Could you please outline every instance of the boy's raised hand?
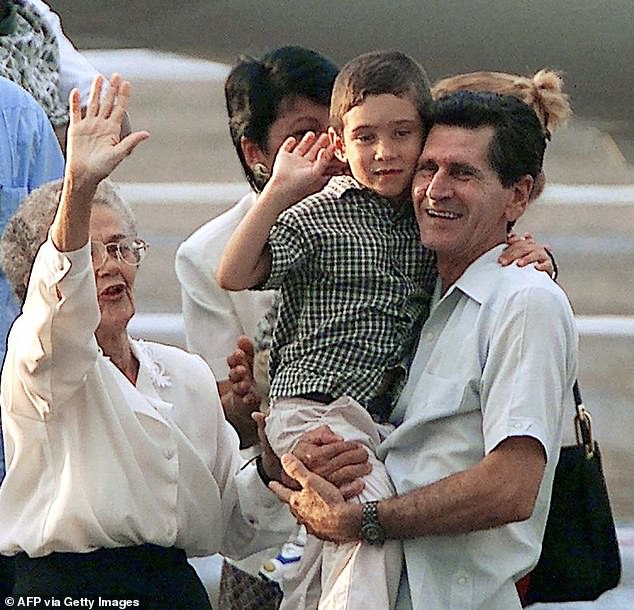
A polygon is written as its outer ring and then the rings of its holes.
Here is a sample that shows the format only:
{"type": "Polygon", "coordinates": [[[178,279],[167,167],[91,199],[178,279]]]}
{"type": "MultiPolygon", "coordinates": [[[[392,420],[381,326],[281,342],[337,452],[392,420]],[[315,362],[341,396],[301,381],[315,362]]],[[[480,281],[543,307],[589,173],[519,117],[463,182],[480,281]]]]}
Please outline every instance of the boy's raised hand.
{"type": "Polygon", "coordinates": [[[278,151],[273,167],[272,174],[266,188],[269,193],[278,189],[284,193],[284,200],[291,203],[295,203],[321,190],[326,184],[335,171],[333,163],[334,155],[334,148],[330,143],[327,134],[322,134],[318,136],[313,132],[307,132],[299,141],[292,137],[285,140],[278,151]]]}

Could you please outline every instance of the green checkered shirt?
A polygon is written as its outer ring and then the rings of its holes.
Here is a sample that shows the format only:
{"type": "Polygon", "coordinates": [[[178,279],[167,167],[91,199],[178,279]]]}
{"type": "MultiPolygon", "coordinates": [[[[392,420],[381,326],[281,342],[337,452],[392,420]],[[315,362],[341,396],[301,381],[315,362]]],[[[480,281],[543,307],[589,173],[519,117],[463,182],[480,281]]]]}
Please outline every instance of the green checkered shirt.
{"type": "Polygon", "coordinates": [[[420,327],[428,312],[428,304],[436,277],[435,258],[421,244],[411,202],[397,211],[393,211],[389,201],[364,188],[350,177],[332,178],[324,190],[291,207],[281,215],[270,234],[269,245],[272,255],[272,267],[269,279],[259,288],[278,289],[281,295],[280,311],[274,334],[270,360],[271,400],[318,391],[336,397],[348,395],[366,407],[379,393],[386,371],[400,367],[403,373],[392,393],[396,399],[417,343],[420,327]]]}

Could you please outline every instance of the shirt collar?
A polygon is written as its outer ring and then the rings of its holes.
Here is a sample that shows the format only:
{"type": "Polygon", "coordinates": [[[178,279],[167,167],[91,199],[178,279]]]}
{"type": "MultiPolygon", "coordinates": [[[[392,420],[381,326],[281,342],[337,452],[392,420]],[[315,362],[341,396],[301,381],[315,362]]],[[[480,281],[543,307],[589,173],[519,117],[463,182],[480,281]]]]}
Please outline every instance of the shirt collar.
{"type": "Polygon", "coordinates": [[[449,296],[456,288],[477,302],[481,304],[488,300],[496,288],[497,281],[496,272],[500,269],[499,256],[506,247],[505,243],[498,245],[486,252],[473,262],[447,291],[441,300],[449,296]]]}
{"type": "Polygon", "coordinates": [[[339,198],[343,196],[349,189],[359,190],[363,190],[364,187],[355,179],[351,176],[345,175],[340,176],[335,176],[330,179],[326,187],[326,189],[339,198]]]}
{"type": "Polygon", "coordinates": [[[332,177],[326,186],[325,189],[336,197],[341,198],[348,192],[352,190],[357,191],[366,191],[369,195],[368,201],[382,203],[393,212],[394,216],[398,218],[403,217],[414,217],[413,205],[410,198],[397,210],[393,211],[390,200],[377,194],[375,192],[359,183],[353,176],[345,175],[332,177]]]}

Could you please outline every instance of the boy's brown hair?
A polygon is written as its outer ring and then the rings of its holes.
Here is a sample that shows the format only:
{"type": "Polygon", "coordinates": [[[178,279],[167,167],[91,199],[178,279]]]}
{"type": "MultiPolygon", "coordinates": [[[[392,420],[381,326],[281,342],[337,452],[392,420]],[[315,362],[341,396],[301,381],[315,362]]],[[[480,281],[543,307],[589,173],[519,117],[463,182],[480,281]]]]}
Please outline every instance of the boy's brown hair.
{"type": "Polygon", "coordinates": [[[330,125],[340,134],[343,129],[343,116],[351,109],[361,104],[370,95],[392,94],[397,96],[410,95],[418,110],[425,132],[428,125],[431,103],[430,83],[426,73],[422,66],[408,55],[397,51],[374,51],[357,56],[346,63],[335,79],[331,100],[330,113],[330,125]]]}

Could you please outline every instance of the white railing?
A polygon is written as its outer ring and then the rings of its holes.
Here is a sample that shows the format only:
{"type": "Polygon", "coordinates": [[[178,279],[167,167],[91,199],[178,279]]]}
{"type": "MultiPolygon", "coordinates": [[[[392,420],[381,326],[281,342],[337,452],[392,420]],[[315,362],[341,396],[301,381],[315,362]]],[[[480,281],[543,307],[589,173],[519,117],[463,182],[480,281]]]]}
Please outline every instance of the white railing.
{"type": "MultiPolygon", "coordinates": [[[[248,185],[244,182],[219,183],[215,182],[151,183],[131,183],[120,183],[122,195],[132,204],[138,203],[155,204],[208,203],[236,201],[248,191],[248,185]]],[[[569,205],[573,206],[596,205],[634,205],[634,185],[577,184],[573,185],[552,183],[547,185],[539,200],[540,205],[569,205]]]]}
{"type": "MultiPolygon", "coordinates": [[[[132,336],[185,347],[185,339],[184,322],[181,314],[165,313],[153,313],[149,314],[137,314],[131,321],[129,329],[132,336]]],[[[578,329],[581,336],[630,337],[634,337],[634,316],[576,316],[578,329]]]]}

